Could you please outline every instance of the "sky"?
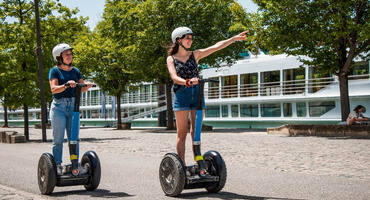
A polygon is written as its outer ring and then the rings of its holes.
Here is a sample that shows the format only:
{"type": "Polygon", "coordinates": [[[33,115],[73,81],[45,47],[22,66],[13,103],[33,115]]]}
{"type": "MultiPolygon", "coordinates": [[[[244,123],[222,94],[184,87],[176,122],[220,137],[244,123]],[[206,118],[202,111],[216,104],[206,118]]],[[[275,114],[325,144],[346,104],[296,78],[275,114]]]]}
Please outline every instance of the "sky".
{"type": "MultiPolygon", "coordinates": [[[[59,2],[66,6],[70,8],[79,8],[80,11],[78,15],[84,16],[85,17],[89,17],[87,24],[90,28],[90,29],[94,29],[96,25],[100,20],[103,13],[104,9],[105,0],[59,0],[59,2]]],[[[248,12],[256,12],[258,7],[257,5],[252,2],[252,0],[238,0],[241,5],[245,8],[246,8],[248,12]]]]}

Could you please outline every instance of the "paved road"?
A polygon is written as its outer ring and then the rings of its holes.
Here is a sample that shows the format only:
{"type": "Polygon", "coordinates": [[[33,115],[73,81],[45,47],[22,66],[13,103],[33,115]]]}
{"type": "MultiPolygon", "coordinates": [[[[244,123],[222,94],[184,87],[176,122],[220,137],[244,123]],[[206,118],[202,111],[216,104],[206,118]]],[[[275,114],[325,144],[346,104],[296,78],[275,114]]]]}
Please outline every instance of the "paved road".
{"type": "MultiPolygon", "coordinates": [[[[370,199],[370,140],[338,138],[308,137],[291,137],[276,135],[267,135],[264,131],[232,130],[216,130],[202,134],[202,151],[214,149],[222,154],[227,166],[228,179],[223,190],[216,194],[210,194],[203,189],[183,190],[180,199],[233,199],[268,200],[276,199],[299,200],[313,200],[320,199],[327,200],[370,199]]],[[[41,143],[41,130],[30,128],[30,142],[18,144],[10,144],[0,143],[0,199],[169,199],[173,199],[165,196],[160,186],[158,175],[158,170],[162,157],[168,152],[174,152],[175,132],[158,129],[115,130],[111,128],[87,128],[81,129],[81,153],[92,149],[99,155],[102,167],[102,177],[100,185],[96,191],[89,192],[84,190],[83,186],[63,187],[56,187],[51,196],[40,195],[37,183],[37,168],[38,160],[43,152],[51,152],[51,130],[47,130],[48,142],[41,143]]],[[[189,140],[187,144],[187,164],[192,162],[189,140]]],[[[13,130],[23,133],[23,128],[0,128],[0,131],[13,130]]],[[[67,163],[68,155],[67,148],[64,148],[63,160],[67,163]]]]}

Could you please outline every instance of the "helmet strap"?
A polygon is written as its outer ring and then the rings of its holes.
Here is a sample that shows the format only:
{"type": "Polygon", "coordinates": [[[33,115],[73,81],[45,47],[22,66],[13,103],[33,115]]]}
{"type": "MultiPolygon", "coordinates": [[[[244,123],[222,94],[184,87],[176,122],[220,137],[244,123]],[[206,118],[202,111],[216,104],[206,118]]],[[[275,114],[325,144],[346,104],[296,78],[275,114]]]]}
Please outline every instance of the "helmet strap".
{"type": "Polygon", "coordinates": [[[72,62],[69,64],[65,64],[67,63],[62,62],[62,64],[68,66],[68,67],[72,67],[72,62]]]}
{"type": "Polygon", "coordinates": [[[190,50],[183,45],[183,44],[176,41],[176,44],[180,45],[182,47],[187,51],[188,51],[190,50]]]}
{"type": "Polygon", "coordinates": [[[58,64],[62,64],[69,67],[72,67],[72,62],[69,64],[64,63],[62,56],[58,56],[57,58],[58,60],[58,64]]]}

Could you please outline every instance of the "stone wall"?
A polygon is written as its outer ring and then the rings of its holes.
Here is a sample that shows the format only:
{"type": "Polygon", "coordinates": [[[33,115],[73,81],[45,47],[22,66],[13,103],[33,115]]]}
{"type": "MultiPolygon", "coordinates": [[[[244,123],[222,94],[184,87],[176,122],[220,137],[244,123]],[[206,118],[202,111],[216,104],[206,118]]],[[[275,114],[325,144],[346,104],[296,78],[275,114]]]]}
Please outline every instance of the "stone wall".
{"type": "Polygon", "coordinates": [[[267,134],[278,134],[294,136],[311,136],[332,137],[338,137],[361,138],[365,138],[370,139],[370,126],[366,125],[291,125],[287,124],[289,125],[284,125],[279,127],[273,128],[267,128],[267,134]]]}

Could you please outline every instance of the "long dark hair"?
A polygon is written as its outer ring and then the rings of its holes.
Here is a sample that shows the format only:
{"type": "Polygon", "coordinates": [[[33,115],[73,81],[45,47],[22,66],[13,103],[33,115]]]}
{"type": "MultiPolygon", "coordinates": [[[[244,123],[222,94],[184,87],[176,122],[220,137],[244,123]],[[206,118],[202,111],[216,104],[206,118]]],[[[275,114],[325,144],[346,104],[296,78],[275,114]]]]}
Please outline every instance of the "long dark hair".
{"type": "MultiPolygon", "coordinates": [[[[359,111],[361,108],[365,108],[366,109],[364,106],[360,105],[359,105],[355,107],[354,111],[356,111],[356,113],[359,113],[359,111]]],[[[364,110],[364,112],[365,112],[365,111],[364,110]]]]}
{"type": "Polygon", "coordinates": [[[179,49],[179,44],[175,43],[172,43],[167,46],[167,50],[168,56],[173,55],[177,53],[179,49]]]}
{"type": "Polygon", "coordinates": [[[177,39],[184,39],[186,35],[185,33],[181,38],[176,38],[176,43],[172,43],[168,45],[167,46],[168,51],[167,49],[168,56],[176,54],[178,52],[180,44],[179,46],[179,42],[178,44],[177,39]]]}

